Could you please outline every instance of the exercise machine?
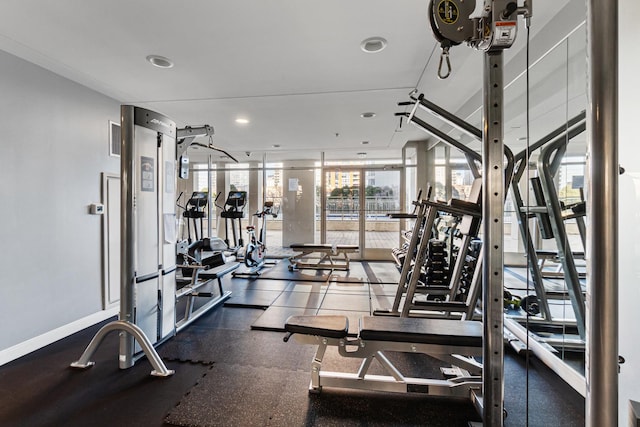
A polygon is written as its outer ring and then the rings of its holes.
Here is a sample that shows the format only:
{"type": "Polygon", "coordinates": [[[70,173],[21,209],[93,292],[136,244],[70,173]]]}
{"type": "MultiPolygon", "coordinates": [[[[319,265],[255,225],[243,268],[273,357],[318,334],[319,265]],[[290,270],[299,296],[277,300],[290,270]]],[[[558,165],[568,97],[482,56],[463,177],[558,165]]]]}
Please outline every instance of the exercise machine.
{"type": "Polygon", "coordinates": [[[381,316],[396,316],[407,317],[411,316],[432,317],[440,316],[449,317],[455,312],[459,318],[470,320],[474,317],[479,296],[479,276],[475,273],[481,263],[476,263],[470,286],[464,291],[465,297],[462,301],[456,300],[461,291],[461,281],[466,261],[465,255],[473,239],[478,235],[481,214],[480,203],[482,180],[478,177],[473,183],[468,201],[453,199],[446,203],[425,199],[414,202],[417,209],[416,218],[406,253],[414,255],[405,257],[402,265],[401,274],[392,308],[377,310],[373,314],[381,316]],[[433,238],[433,226],[440,211],[461,217],[459,229],[461,236],[456,262],[451,273],[451,279],[444,283],[436,283],[432,280],[430,286],[427,279],[420,287],[420,277],[428,278],[429,272],[433,273],[434,263],[442,260],[442,241],[433,238]],[[423,293],[433,297],[425,299],[417,299],[416,295],[423,293]]]}
{"type": "Polygon", "coordinates": [[[515,155],[516,166],[511,185],[511,193],[516,212],[519,216],[518,224],[525,247],[528,266],[536,295],[528,295],[523,298],[520,305],[528,316],[524,316],[511,312],[505,321],[507,329],[522,340],[535,339],[543,346],[566,349],[584,349],[585,317],[585,299],[575,261],[584,257],[584,253],[574,252],[569,247],[564,222],[568,219],[574,219],[577,223],[584,247],[584,202],[565,207],[559,200],[555,189],[554,176],[557,172],[568,142],[586,130],[586,113],[581,112],[528,147],[515,155]],[[531,163],[531,156],[535,153],[539,153],[537,164],[537,176],[531,177],[528,184],[535,204],[531,206],[525,206],[521,190],[521,181],[531,163]],[[566,316],[554,316],[550,308],[549,299],[568,296],[571,308],[575,314],[575,321],[567,321],[566,316]],[[538,250],[533,241],[533,235],[527,227],[530,218],[534,218],[541,240],[555,239],[559,251],[546,251],[538,250]],[[550,276],[556,278],[563,278],[567,284],[566,292],[552,292],[551,289],[557,290],[557,286],[548,287],[543,279],[550,276]],[[545,264],[549,260],[557,261],[562,268],[562,273],[544,271],[545,264]],[[572,333],[559,338],[555,337],[549,332],[555,330],[572,333]],[[520,324],[527,322],[530,330],[523,334],[520,324]],[[537,334],[535,330],[541,330],[542,334],[537,334]]]}
{"type": "MultiPolygon", "coordinates": [[[[203,229],[203,220],[206,215],[206,209],[208,202],[208,193],[196,191],[192,193],[185,206],[180,206],[178,203],[177,206],[183,209],[183,218],[186,219],[187,235],[188,244],[193,242],[191,228],[193,225],[193,235],[197,241],[204,236],[203,229]]],[[[178,199],[179,200],[182,196],[182,192],[178,199]]]]}
{"type": "Polygon", "coordinates": [[[244,208],[247,202],[247,193],[244,191],[230,191],[223,207],[216,204],[218,208],[222,209],[220,216],[224,219],[225,231],[225,236],[224,240],[231,252],[235,254],[243,245],[242,232],[242,219],[244,216],[244,208]],[[233,238],[233,246],[230,245],[229,234],[229,222],[233,238]]]}
{"type": "Polygon", "coordinates": [[[442,50],[438,76],[445,79],[451,72],[449,53],[451,47],[463,43],[473,48],[484,52],[482,157],[483,183],[481,208],[483,221],[482,278],[483,350],[482,415],[485,425],[500,426],[504,423],[504,353],[503,338],[504,322],[503,305],[504,273],[503,269],[504,259],[503,235],[504,231],[504,203],[506,195],[505,183],[509,183],[511,176],[506,181],[503,173],[505,156],[503,115],[504,111],[504,88],[503,51],[511,47],[517,36],[518,16],[523,15],[528,28],[532,14],[532,0],[524,0],[521,7],[516,0],[486,0],[476,8],[476,1],[461,0],[431,1],[427,10],[434,36],[440,43],[442,50]]]}
{"type": "Polygon", "coordinates": [[[290,245],[290,248],[299,253],[289,258],[290,265],[288,267],[289,271],[305,269],[312,269],[319,270],[323,269],[338,270],[344,270],[348,271],[350,267],[350,259],[348,255],[359,252],[359,247],[355,245],[312,244],[303,244],[297,243],[290,245]]]}
{"type": "MultiPolygon", "coordinates": [[[[214,130],[211,126],[177,129],[175,124],[170,118],[153,111],[129,105],[122,105],[121,110],[122,148],[121,153],[121,294],[119,319],[108,323],[97,332],[79,359],[71,364],[72,368],[88,368],[94,364],[90,359],[106,335],[114,330],[120,332],[120,342],[118,360],[120,369],[131,368],[139,358],[146,356],[153,368],[151,375],[165,377],[174,374],[165,365],[156,352],[155,346],[176,334],[177,330],[196,318],[192,315],[180,325],[176,324],[176,302],[180,296],[176,286],[176,243],[178,239],[176,227],[176,176],[187,177],[189,159],[184,159],[186,150],[197,136],[207,136],[211,139],[214,130]],[[179,169],[177,162],[181,158],[179,169]]],[[[221,151],[211,143],[205,148],[221,151]]]]}
{"type": "MultiPolygon", "coordinates": [[[[247,244],[244,251],[244,263],[248,270],[240,272],[234,272],[234,277],[249,276],[255,276],[260,274],[261,270],[267,266],[266,258],[266,252],[267,248],[266,243],[267,219],[270,216],[276,219],[279,212],[274,210],[272,201],[266,201],[262,209],[256,212],[253,216],[262,221],[259,235],[256,235],[256,226],[251,224],[246,227],[248,238],[247,244]]],[[[269,263],[269,267],[275,265],[275,261],[269,263]]]]}
{"type": "Polygon", "coordinates": [[[473,358],[482,356],[482,323],[474,321],[463,322],[439,319],[360,317],[357,337],[348,337],[349,323],[346,316],[291,316],[285,322],[285,343],[292,335],[299,343],[316,345],[317,349],[311,365],[311,379],[309,389],[310,393],[320,393],[323,387],[329,387],[404,393],[409,392],[471,399],[476,403],[475,399],[482,386],[482,365],[473,358]],[[449,379],[417,378],[405,377],[386,356],[385,352],[419,353],[428,355],[452,365],[450,368],[440,368],[449,379]],[[331,372],[323,369],[323,358],[328,347],[336,347],[340,357],[362,359],[358,372],[331,372]],[[367,373],[375,360],[385,369],[387,375],[374,375],[367,373]]]}

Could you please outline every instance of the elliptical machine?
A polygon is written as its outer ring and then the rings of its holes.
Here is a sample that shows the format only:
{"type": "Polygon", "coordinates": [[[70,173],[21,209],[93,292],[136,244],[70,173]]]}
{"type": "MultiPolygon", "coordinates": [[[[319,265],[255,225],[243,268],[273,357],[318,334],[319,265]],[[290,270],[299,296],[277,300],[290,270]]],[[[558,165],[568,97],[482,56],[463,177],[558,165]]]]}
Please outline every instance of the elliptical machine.
{"type": "MultiPolygon", "coordinates": [[[[217,237],[203,238],[203,219],[206,215],[205,210],[208,200],[208,192],[193,192],[191,196],[187,202],[186,206],[176,205],[184,210],[182,217],[186,219],[187,233],[187,238],[179,240],[176,248],[177,264],[182,266],[182,270],[183,277],[188,278],[192,277],[195,268],[200,268],[207,269],[219,266],[225,263],[226,259],[223,252],[227,247],[223,240],[217,237]],[[214,252],[211,255],[204,257],[202,252],[214,252]],[[193,226],[193,234],[196,239],[192,239],[191,226],[191,222],[193,226]]],[[[181,192],[178,200],[183,196],[181,192]]]]}
{"type": "Polygon", "coordinates": [[[278,212],[273,210],[273,201],[265,202],[262,210],[256,212],[254,216],[262,220],[262,223],[259,235],[256,237],[256,227],[252,224],[247,226],[248,240],[244,254],[244,265],[250,269],[244,272],[234,273],[234,276],[238,276],[247,275],[251,276],[260,274],[260,270],[265,267],[266,243],[267,217],[270,216],[277,219],[278,212]]]}
{"type": "MultiPolygon", "coordinates": [[[[247,193],[244,191],[231,191],[228,195],[224,205],[225,206],[215,205],[223,211],[219,215],[224,219],[225,231],[225,237],[224,241],[228,247],[229,251],[234,254],[243,246],[242,231],[242,219],[245,215],[243,210],[247,201],[247,193]],[[230,245],[229,234],[229,222],[230,222],[233,239],[233,246],[230,245]]],[[[216,199],[220,196],[221,192],[216,199]]]]}

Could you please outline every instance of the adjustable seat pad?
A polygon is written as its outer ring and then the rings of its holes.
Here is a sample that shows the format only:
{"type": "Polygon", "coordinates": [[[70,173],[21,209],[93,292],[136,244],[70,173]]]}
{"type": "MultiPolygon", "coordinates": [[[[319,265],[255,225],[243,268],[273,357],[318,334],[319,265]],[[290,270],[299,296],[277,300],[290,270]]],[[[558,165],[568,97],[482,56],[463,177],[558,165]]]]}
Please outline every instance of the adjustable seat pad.
{"type": "Polygon", "coordinates": [[[328,338],[343,338],[347,336],[348,330],[348,320],[347,316],[333,315],[303,316],[290,316],[285,323],[285,331],[294,334],[316,335],[328,338]]]}
{"type": "Polygon", "coordinates": [[[386,341],[457,346],[476,347],[481,347],[483,339],[483,327],[481,322],[475,321],[463,321],[447,319],[407,318],[364,316],[360,319],[360,329],[359,338],[366,341],[386,341]]]}
{"type": "Polygon", "coordinates": [[[322,244],[300,243],[292,244],[291,243],[290,248],[301,251],[308,250],[318,251],[320,252],[327,251],[331,251],[335,249],[340,251],[351,250],[357,250],[360,248],[356,245],[340,245],[322,244]]]}
{"type": "Polygon", "coordinates": [[[230,272],[238,268],[240,264],[233,262],[229,262],[207,270],[205,270],[199,273],[199,277],[203,279],[215,279],[221,277],[230,272]]]}

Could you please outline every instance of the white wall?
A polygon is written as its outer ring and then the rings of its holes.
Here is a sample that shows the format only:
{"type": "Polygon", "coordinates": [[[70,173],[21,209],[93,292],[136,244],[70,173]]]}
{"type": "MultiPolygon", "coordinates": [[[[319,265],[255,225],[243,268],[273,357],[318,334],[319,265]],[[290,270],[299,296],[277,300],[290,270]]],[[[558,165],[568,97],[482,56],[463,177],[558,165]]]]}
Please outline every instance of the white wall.
{"type": "Polygon", "coordinates": [[[640,320],[640,129],[637,124],[640,117],[640,87],[638,79],[640,68],[638,18],[640,18],[640,3],[636,0],[621,0],[619,4],[619,154],[620,164],[627,170],[619,179],[619,317],[619,353],[626,358],[626,363],[621,366],[619,393],[619,424],[626,427],[628,420],[628,411],[629,399],[640,401],[640,336],[639,330],[640,320]]]}
{"type": "Polygon", "coordinates": [[[108,155],[108,120],[119,122],[119,103],[98,93],[0,50],[0,144],[2,148],[2,164],[0,168],[0,241],[3,245],[0,260],[0,326],[0,353],[23,342],[101,312],[102,303],[101,217],[88,214],[89,203],[100,201],[101,171],[119,173],[119,159],[108,155]]]}

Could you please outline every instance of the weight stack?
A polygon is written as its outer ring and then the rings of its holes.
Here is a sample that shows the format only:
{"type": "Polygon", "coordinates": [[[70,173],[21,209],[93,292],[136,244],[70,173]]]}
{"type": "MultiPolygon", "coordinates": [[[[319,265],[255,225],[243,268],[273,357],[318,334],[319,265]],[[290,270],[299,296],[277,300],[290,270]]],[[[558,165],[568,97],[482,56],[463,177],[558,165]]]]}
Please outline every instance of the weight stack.
{"type": "Polygon", "coordinates": [[[428,246],[428,256],[425,265],[425,283],[427,287],[432,286],[448,286],[449,282],[449,268],[447,258],[446,242],[438,239],[430,239],[428,246]]]}

